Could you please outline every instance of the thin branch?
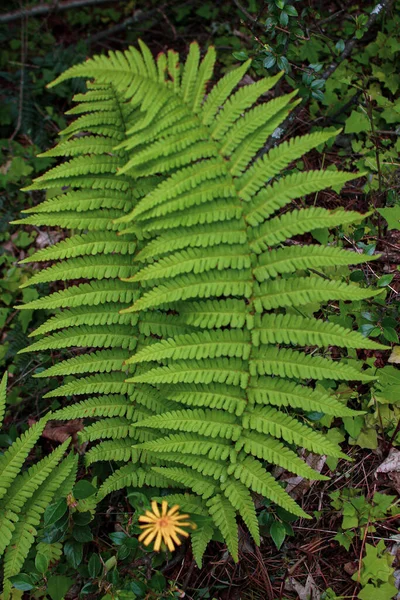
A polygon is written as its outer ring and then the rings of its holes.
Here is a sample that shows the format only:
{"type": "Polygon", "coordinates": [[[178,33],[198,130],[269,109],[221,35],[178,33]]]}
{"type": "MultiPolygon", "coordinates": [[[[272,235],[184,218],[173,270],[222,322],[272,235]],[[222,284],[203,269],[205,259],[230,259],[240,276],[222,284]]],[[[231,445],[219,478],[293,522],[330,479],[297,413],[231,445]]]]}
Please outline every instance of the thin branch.
{"type": "Polygon", "coordinates": [[[147,12],[143,12],[140,10],[135,11],[134,15],[127,18],[123,21],[96,34],[89,36],[86,41],[90,43],[96,42],[102,39],[107,38],[121,32],[128,27],[132,25],[136,24],[154,16],[160,9],[164,7],[164,5],[158,9],[154,9],[147,12]]]}
{"type": "Polygon", "coordinates": [[[16,126],[12,134],[9,139],[9,143],[13,140],[21,128],[22,122],[23,105],[24,97],[25,73],[25,64],[27,47],[26,24],[26,19],[21,18],[21,62],[20,85],[19,91],[18,112],[18,116],[16,126]]]}
{"type": "MultiPolygon", "coordinates": [[[[380,15],[390,10],[394,0],[383,0],[377,3],[371,12],[368,20],[365,26],[365,31],[363,37],[359,40],[355,36],[346,42],[344,49],[336,61],[332,62],[322,74],[320,78],[326,81],[337,69],[345,59],[349,58],[356,44],[363,39],[368,32],[375,23],[380,15]]],[[[304,101],[298,105],[278,128],[270,138],[260,154],[261,156],[268,152],[287,131],[303,107],[304,105],[304,101]]]]}
{"type": "Polygon", "coordinates": [[[59,12],[73,8],[77,8],[85,6],[99,4],[116,2],[118,0],[70,0],[60,1],[56,0],[51,4],[40,4],[29,9],[24,9],[1,14],[0,15],[0,23],[7,23],[26,17],[26,18],[39,16],[53,12],[59,12]]]}

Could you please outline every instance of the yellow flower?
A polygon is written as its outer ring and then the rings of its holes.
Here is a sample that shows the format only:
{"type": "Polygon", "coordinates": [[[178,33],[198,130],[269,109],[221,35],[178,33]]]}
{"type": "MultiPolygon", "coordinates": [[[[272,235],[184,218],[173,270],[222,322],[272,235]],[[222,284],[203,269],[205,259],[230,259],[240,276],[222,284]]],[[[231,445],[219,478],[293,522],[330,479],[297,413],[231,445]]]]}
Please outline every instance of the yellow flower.
{"type": "Polygon", "coordinates": [[[144,515],[140,516],[138,521],[146,524],[139,526],[143,531],[139,537],[139,541],[143,541],[144,545],[147,546],[155,539],[154,544],[154,551],[160,551],[162,540],[171,552],[175,550],[175,545],[180,545],[181,541],[177,534],[187,537],[190,535],[181,527],[187,527],[196,528],[196,525],[188,521],[189,514],[181,514],[178,512],[180,507],[177,504],[168,510],[168,503],[162,500],[161,513],[156,501],[151,502],[152,511],[146,511],[144,515]]]}

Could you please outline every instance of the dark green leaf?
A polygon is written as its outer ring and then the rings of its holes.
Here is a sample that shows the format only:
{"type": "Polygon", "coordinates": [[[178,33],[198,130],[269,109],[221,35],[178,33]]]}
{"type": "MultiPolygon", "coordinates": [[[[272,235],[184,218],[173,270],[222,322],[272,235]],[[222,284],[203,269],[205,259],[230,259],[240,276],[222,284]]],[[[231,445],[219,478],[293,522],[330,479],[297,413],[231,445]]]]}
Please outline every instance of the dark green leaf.
{"type": "Polygon", "coordinates": [[[165,589],[166,585],[166,580],[164,576],[160,573],[155,573],[149,582],[149,587],[153,590],[158,592],[162,592],[165,589]]]}
{"type": "Polygon", "coordinates": [[[72,536],[79,542],[83,543],[92,541],[93,537],[92,533],[90,529],[87,525],[83,526],[79,526],[75,525],[73,528],[72,532],[72,536]]]}
{"type": "Polygon", "coordinates": [[[383,329],[383,334],[384,338],[390,342],[398,343],[399,342],[399,338],[397,333],[396,330],[390,327],[387,327],[383,329]]]}
{"type": "Polygon", "coordinates": [[[93,495],[97,492],[96,488],[89,482],[85,480],[81,480],[73,487],[73,494],[76,499],[85,499],[93,495]]]}
{"type": "Polygon", "coordinates": [[[289,5],[285,6],[285,11],[288,15],[292,17],[297,16],[298,16],[298,12],[294,6],[292,5],[289,5]]]}
{"type": "Polygon", "coordinates": [[[35,566],[38,572],[42,574],[46,573],[48,569],[49,563],[48,559],[44,554],[40,553],[38,553],[35,558],[35,566]]]}
{"type": "Polygon", "coordinates": [[[68,508],[66,500],[63,498],[48,506],[45,511],[44,516],[44,520],[45,526],[49,526],[54,524],[57,521],[63,517],[66,512],[68,508]]]}
{"type": "Polygon", "coordinates": [[[100,574],[102,570],[102,564],[100,559],[98,555],[96,554],[92,554],[88,562],[88,569],[89,575],[91,578],[95,578],[100,575],[100,574]]]}
{"type": "Polygon", "coordinates": [[[233,52],[232,55],[235,59],[242,62],[247,60],[248,58],[248,54],[244,51],[239,51],[237,52],[233,52]]]}
{"type": "Polygon", "coordinates": [[[73,514],[73,520],[76,524],[81,526],[86,525],[92,521],[92,514],[88,511],[86,512],[77,512],[73,514]]]}
{"type": "Polygon", "coordinates": [[[283,11],[282,11],[280,15],[280,24],[282,27],[286,27],[288,25],[289,19],[287,12],[283,11]]]}
{"type": "Polygon", "coordinates": [[[122,545],[126,539],[128,537],[126,533],[122,532],[113,532],[109,534],[110,539],[117,545],[122,545]]]}
{"type": "Polygon", "coordinates": [[[63,600],[63,599],[73,584],[73,580],[71,578],[61,575],[58,575],[49,577],[47,584],[47,592],[52,600],[63,600]]]}
{"type": "Polygon", "coordinates": [[[83,545],[75,541],[67,541],[64,546],[64,553],[66,557],[69,564],[75,569],[79,566],[82,561],[83,555],[83,545]]]}
{"type": "Polygon", "coordinates": [[[288,61],[286,57],[282,56],[280,56],[277,60],[277,65],[279,69],[285,71],[285,72],[289,72],[290,70],[290,66],[288,61]]]}
{"type": "Polygon", "coordinates": [[[10,577],[9,579],[13,586],[17,589],[23,591],[28,591],[32,589],[33,589],[34,585],[33,585],[31,577],[29,575],[22,573],[18,573],[20,574],[10,577]]]}
{"type": "Polygon", "coordinates": [[[274,55],[270,54],[268,54],[264,60],[263,65],[266,69],[270,69],[271,68],[275,65],[276,61],[276,59],[274,55]]]}
{"type": "Polygon", "coordinates": [[[275,545],[278,550],[280,549],[286,536],[286,530],[283,524],[277,521],[275,521],[271,526],[269,532],[273,541],[275,545]]]}

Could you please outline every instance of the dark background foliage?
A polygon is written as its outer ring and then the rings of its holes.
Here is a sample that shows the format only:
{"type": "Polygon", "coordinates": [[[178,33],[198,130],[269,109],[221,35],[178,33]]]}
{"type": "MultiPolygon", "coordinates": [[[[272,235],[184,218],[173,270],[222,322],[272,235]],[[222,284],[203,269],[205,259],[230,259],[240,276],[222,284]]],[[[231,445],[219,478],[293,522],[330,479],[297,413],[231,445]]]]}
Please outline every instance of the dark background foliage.
{"type": "MultiPolygon", "coordinates": [[[[399,315],[400,145],[400,1],[388,0],[378,3],[335,0],[246,0],[130,1],[62,0],[58,2],[8,2],[0,15],[0,290],[0,368],[10,372],[6,426],[0,437],[0,448],[5,448],[33,421],[61,404],[41,399],[54,382],[30,377],[59,359],[58,354],[16,354],[29,343],[29,333],[44,320],[44,314],[31,311],[18,312],[13,306],[37,297],[35,288],[18,289],[35,267],[19,267],[17,263],[31,252],[61,239],[62,231],[10,226],[21,210],[38,202],[40,196],[19,191],[54,161],[36,156],[53,145],[67,122],[64,113],[82,84],[73,80],[49,91],[45,85],[70,66],[94,54],[125,48],[143,38],[154,53],[173,47],[184,55],[193,38],[204,48],[213,43],[218,52],[221,73],[251,57],[254,61],[246,81],[285,70],[277,95],[298,87],[302,103],[266,147],[278,141],[323,127],[342,130],[334,143],[311,153],[290,168],[321,168],[359,170],[365,174],[339,190],[324,192],[301,202],[333,208],[342,207],[370,213],[362,225],[313,232],[317,241],[332,241],[368,254],[381,253],[379,260],[358,270],[343,269],[343,278],[385,288],[387,295],[372,302],[331,303],[321,316],[333,322],[359,327],[362,332],[392,346],[392,351],[363,354],[368,364],[382,368],[380,383],[352,389],[343,384],[341,393],[366,411],[364,416],[339,420],[330,431],[356,461],[351,463],[328,461],[324,469],[336,469],[333,479],[310,488],[282,473],[283,481],[293,485],[295,494],[307,494],[306,507],[316,518],[310,523],[292,523],[291,516],[260,501],[260,518],[264,539],[261,549],[254,548],[243,537],[241,565],[233,565],[217,542],[210,546],[202,571],[196,568],[187,545],[174,556],[155,555],[138,547],[135,514],[149,501],[145,495],[112,496],[103,503],[96,523],[76,522],[69,506],[60,505],[58,521],[47,520],[43,535],[57,544],[64,540],[63,557],[56,563],[41,563],[36,550],[31,552],[25,572],[33,574],[28,583],[22,579],[14,585],[24,597],[77,598],[239,598],[320,598],[382,598],[392,598],[393,569],[384,550],[397,552],[398,526],[395,498],[400,489],[397,472],[376,475],[376,469],[399,442],[398,400],[400,385],[397,323],[399,315]],[[368,577],[368,569],[388,574],[368,577]]],[[[46,454],[69,434],[75,436],[82,424],[74,421],[66,427],[48,426],[38,451],[46,454]]],[[[94,485],[106,474],[98,467],[83,475],[94,485]]],[[[308,415],[321,430],[328,424],[324,415],[308,415]]],[[[90,499],[92,489],[79,492],[90,499]]]]}

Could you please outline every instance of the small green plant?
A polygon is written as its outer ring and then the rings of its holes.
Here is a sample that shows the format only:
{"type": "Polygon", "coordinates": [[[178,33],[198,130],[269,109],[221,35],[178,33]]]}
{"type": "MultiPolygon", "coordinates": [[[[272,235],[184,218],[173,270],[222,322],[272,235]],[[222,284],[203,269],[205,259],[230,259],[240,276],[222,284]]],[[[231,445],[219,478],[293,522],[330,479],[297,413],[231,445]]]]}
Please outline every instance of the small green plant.
{"type": "Polygon", "coordinates": [[[360,584],[362,588],[358,593],[357,597],[361,600],[388,600],[397,596],[398,590],[394,584],[394,570],[392,566],[394,558],[391,554],[387,552],[384,541],[380,540],[376,546],[366,543],[365,548],[366,553],[363,558],[360,570],[352,576],[353,580],[360,584]]]}
{"type": "MultiPolygon", "coordinates": [[[[13,586],[24,590],[33,589],[35,577],[21,573],[26,558],[38,535],[37,529],[41,524],[43,515],[55,498],[64,498],[72,488],[76,473],[77,459],[71,454],[65,458],[62,458],[70,442],[69,438],[49,455],[23,471],[23,464],[39,438],[48,420],[48,416],[43,418],[24,433],[0,456],[0,558],[3,554],[2,565],[4,574],[2,600],[9,600],[13,586]]],[[[2,423],[6,408],[6,392],[7,378],[4,374],[0,386],[0,423],[2,423]]],[[[44,556],[43,552],[38,553],[44,556]]]]}
{"type": "Polygon", "coordinates": [[[365,537],[365,531],[372,533],[376,531],[375,525],[389,516],[400,514],[400,509],[395,496],[375,492],[371,500],[365,497],[359,489],[347,488],[341,490],[336,490],[329,495],[331,500],[331,506],[343,515],[341,529],[333,539],[337,540],[348,551],[354,536],[358,535],[361,540],[365,537]]]}

